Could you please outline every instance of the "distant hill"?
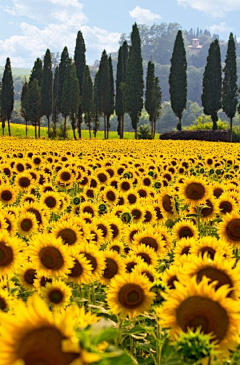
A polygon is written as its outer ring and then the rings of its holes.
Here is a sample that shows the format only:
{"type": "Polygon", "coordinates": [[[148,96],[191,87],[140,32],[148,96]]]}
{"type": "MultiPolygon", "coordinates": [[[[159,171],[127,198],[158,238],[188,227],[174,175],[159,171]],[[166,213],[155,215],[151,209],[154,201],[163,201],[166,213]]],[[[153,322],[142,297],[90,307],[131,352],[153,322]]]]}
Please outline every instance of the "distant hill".
{"type": "MultiPolygon", "coordinates": [[[[13,76],[23,76],[27,75],[26,76],[30,75],[31,71],[31,69],[29,68],[22,68],[12,67],[12,72],[13,76]]],[[[0,66],[0,75],[2,75],[4,71],[5,66],[0,66]]]]}

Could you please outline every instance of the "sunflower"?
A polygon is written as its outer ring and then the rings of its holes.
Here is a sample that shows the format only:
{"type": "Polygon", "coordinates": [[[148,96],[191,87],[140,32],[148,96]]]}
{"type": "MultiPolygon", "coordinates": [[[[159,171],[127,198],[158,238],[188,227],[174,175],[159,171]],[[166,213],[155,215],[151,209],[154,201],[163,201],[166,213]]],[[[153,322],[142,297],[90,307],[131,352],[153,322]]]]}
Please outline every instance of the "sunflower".
{"type": "Polygon", "coordinates": [[[146,204],[145,207],[145,213],[143,221],[143,223],[149,223],[154,224],[156,221],[157,220],[156,213],[155,209],[150,204],[146,204]]]}
{"type": "Polygon", "coordinates": [[[191,245],[190,250],[190,254],[203,257],[206,252],[208,256],[208,257],[212,259],[213,260],[215,256],[216,253],[221,254],[223,258],[224,257],[227,258],[231,258],[233,253],[232,251],[232,247],[231,246],[226,244],[226,242],[222,240],[218,240],[216,237],[208,236],[200,239],[201,240],[196,241],[191,245]]]}
{"type": "Polygon", "coordinates": [[[218,234],[220,238],[224,240],[228,243],[238,247],[240,243],[240,215],[236,212],[231,213],[233,214],[228,214],[227,212],[223,219],[223,222],[219,223],[218,228],[218,234]]]}
{"type": "Polygon", "coordinates": [[[160,193],[158,197],[159,206],[162,216],[168,219],[172,219],[176,217],[177,214],[175,206],[174,199],[172,192],[172,190],[168,187],[164,187],[166,188],[161,189],[160,193]]]}
{"type": "Polygon", "coordinates": [[[124,179],[124,178],[120,180],[118,185],[118,189],[122,192],[126,192],[132,189],[132,182],[128,179],[124,179]]]}
{"type": "Polygon", "coordinates": [[[25,203],[22,207],[22,213],[27,213],[25,212],[33,213],[35,216],[38,224],[38,228],[41,229],[45,227],[49,219],[49,213],[46,207],[42,206],[40,203],[36,202],[32,203],[25,203]]]}
{"type": "Polygon", "coordinates": [[[101,185],[107,184],[110,177],[109,173],[107,172],[103,169],[98,169],[96,173],[96,178],[100,184],[101,185]]]}
{"type": "Polygon", "coordinates": [[[17,192],[14,188],[13,190],[13,186],[7,184],[3,184],[1,185],[0,186],[0,200],[3,204],[7,204],[9,205],[14,203],[16,199],[17,192]]]}
{"type": "Polygon", "coordinates": [[[143,224],[141,223],[131,223],[130,225],[126,227],[123,234],[124,234],[124,242],[125,242],[130,245],[131,245],[134,240],[134,236],[143,229],[143,224]]]}
{"type": "Polygon", "coordinates": [[[228,285],[231,290],[227,296],[234,299],[238,299],[240,295],[240,268],[238,265],[233,269],[235,263],[235,259],[227,259],[223,260],[223,258],[221,254],[216,253],[213,260],[209,258],[207,252],[201,257],[193,256],[190,262],[185,266],[184,282],[188,281],[190,277],[196,276],[198,282],[200,282],[205,275],[211,282],[216,282],[216,290],[224,285],[228,285]]]}
{"type": "Polygon", "coordinates": [[[113,230],[112,230],[108,221],[108,220],[105,219],[105,217],[101,218],[100,216],[99,218],[95,218],[93,221],[94,226],[98,229],[102,231],[102,236],[105,243],[109,242],[112,238],[113,234],[113,230]]]}
{"type": "Polygon", "coordinates": [[[175,282],[176,289],[168,293],[166,300],[161,307],[156,310],[160,325],[166,328],[170,328],[170,339],[174,340],[181,331],[186,332],[190,329],[196,330],[200,327],[203,334],[211,334],[218,345],[218,350],[222,351],[234,348],[239,342],[240,316],[238,303],[232,299],[227,297],[230,290],[227,286],[223,286],[217,290],[215,290],[216,283],[208,283],[208,279],[204,278],[200,283],[196,283],[196,278],[192,278],[185,285],[175,282]]]}
{"type": "Polygon", "coordinates": [[[146,211],[142,204],[138,203],[136,204],[130,205],[129,208],[131,214],[133,218],[133,221],[134,223],[141,222],[144,220],[146,211]]]}
{"type": "Polygon", "coordinates": [[[33,264],[31,263],[25,263],[18,271],[18,275],[19,281],[21,286],[27,290],[35,290],[34,285],[34,281],[37,277],[37,272],[33,264]]]}
{"type": "MultiPolygon", "coordinates": [[[[6,221],[4,213],[0,213],[0,231],[5,230],[7,231],[8,225],[6,221]]],[[[3,212],[3,209],[2,210],[3,212]]]]}
{"type": "Polygon", "coordinates": [[[57,223],[53,225],[52,230],[54,237],[59,238],[61,239],[64,245],[69,246],[71,246],[68,248],[73,248],[80,244],[83,239],[82,234],[77,224],[70,220],[66,220],[65,222],[62,221],[57,223]]]}
{"type": "Polygon", "coordinates": [[[17,222],[18,233],[22,236],[29,236],[35,233],[36,233],[37,229],[38,229],[38,225],[36,217],[33,213],[27,212],[21,214],[20,215],[17,222]]]}
{"type": "Polygon", "coordinates": [[[128,203],[129,204],[136,204],[138,202],[139,196],[139,195],[135,189],[130,189],[129,191],[125,192],[125,196],[128,203]]]}
{"type": "Polygon", "coordinates": [[[112,241],[114,242],[110,242],[107,246],[107,250],[111,250],[114,251],[120,255],[124,254],[125,251],[124,250],[125,246],[124,245],[121,241],[112,241]]]}
{"type": "Polygon", "coordinates": [[[10,310],[14,309],[15,304],[16,304],[13,296],[9,294],[7,290],[1,289],[0,290],[0,312],[8,312],[10,310]]]}
{"type": "Polygon", "coordinates": [[[70,273],[70,269],[74,266],[74,259],[70,255],[68,251],[67,246],[63,245],[61,238],[55,238],[53,235],[49,234],[47,235],[39,235],[33,239],[30,243],[28,250],[29,255],[32,262],[35,266],[38,273],[40,275],[48,277],[51,276],[56,277],[65,276],[70,273]]]}
{"type": "Polygon", "coordinates": [[[151,247],[144,244],[140,244],[138,245],[133,247],[132,249],[132,253],[137,256],[141,258],[144,262],[155,267],[156,267],[159,257],[155,250],[151,247]]]}
{"type": "Polygon", "coordinates": [[[158,275],[157,271],[155,269],[152,265],[149,265],[143,262],[138,265],[135,266],[132,271],[133,273],[140,274],[146,276],[151,283],[153,283],[156,279],[158,275]]]}
{"type": "Polygon", "coordinates": [[[175,245],[174,253],[175,259],[177,259],[182,256],[187,256],[190,254],[192,246],[193,248],[197,242],[198,241],[194,238],[182,238],[182,239],[176,242],[176,247],[175,245]]]}
{"type": "Polygon", "coordinates": [[[69,274],[68,275],[67,281],[75,283],[79,285],[85,284],[90,282],[92,278],[91,279],[92,273],[92,267],[89,261],[84,254],[79,254],[77,249],[76,252],[71,253],[74,260],[74,264],[69,274]]]}
{"type": "Polygon", "coordinates": [[[224,184],[216,182],[215,182],[212,188],[212,192],[214,196],[214,197],[218,199],[224,192],[225,188],[224,184]]]}
{"type": "Polygon", "coordinates": [[[120,255],[117,253],[111,250],[108,250],[104,251],[103,255],[105,262],[105,267],[101,277],[100,280],[103,284],[108,285],[109,285],[112,279],[117,275],[122,275],[124,272],[124,264],[122,259],[120,255]]]}
{"type": "Polygon", "coordinates": [[[198,230],[196,226],[191,221],[187,220],[181,220],[175,224],[172,231],[173,236],[173,240],[178,241],[185,238],[192,238],[196,240],[198,237],[198,230]]]}
{"type": "Polygon", "coordinates": [[[9,274],[11,275],[16,269],[20,263],[22,258],[22,254],[21,251],[22,251],[24,247],[22,242],[16,237],[10,237],[7,231],[1,231],[0,234],[0,276],[4,276],[9,274]]]}
{"type": "Polygon", "coordinates": [[[60,198],[59,194],[55,192],[50,192],[52,191],[44,193],[41,196],[40,203],[44,205],[52,212],[57,212],[60,208],[60,203],[61,203],[59,198],[60,198]]]}
{"type": "Polygon", "coordinates": [[[134,239],[131,245],[133,247],[135,247],[142,244],[151,248],[158,254],[159,258],[163,258],[166,256],[167,252],[166,245],[162,238],[161,234],[159,232],[155,232],[155,228],[148,228],[139,232],[134,235],[134,239]]]}
{"type": "MultiPolygon", "coordinates": [[[[161,281],[166,285],[168,289],[172,290],[176,288],[175,284],[180,281],[181,276],[182,272],[182,267],[180,267],[177,263],[172,265],[169,268],[165,269],[165,270],[161,275],[161,281]]],[[[187,262],[186,260],[185,262],[187,262]]]]}
{"type": "Polygon", "coordinates": [[[144,260],[140,257],[133,254],[129,254],[124,260],[125,270],[126,273],[131,273],[136,267],[142,263],[144,263],[144,260]]]}
{"type": "Polygon", "coordinates": [[[100,317],[96,317],[98,316],[90,311],[86,312],[86,311],[84,306],[80,307],[75,303],[74,304],[66,308],[66,316],[70,315],[70,316],[74,318],[75,327],[80,328],[85,328],[89,326],[90,325],[97,323],[100,319],[100,317]]]}
{"type": "Polygon", "coordinates": [[[19,187],[21,189],[19,190],[25,191],[29,189],[31,185],[33,180],[31,174],[29,173],[21,173],[23,174],[18,174],[16,179],[15,180],[15,185],[19,187]]]}
{"type": "Polygon", "coordinates": [[[81,245],[80,251],[80,254],[83,254],[86,259],[91,266],[91,277],[92,281],[97,280],[101,277],[103,272],[105,268],[105,261],[103,255],[103,251],[99,251],[95,245],[91,243],[81,245]]]}
{"type": "Polygon", "coordinates": [[[17,230],[17,225],[15,217],[13,213],[3,210],[2,209],[2,214],[5,220],[7,225],[6,229],[11,236],[14,236],[17,230]]]}
{"type": "Polygon", "coordinates": [[[232,213],[237,211],[238,209],[238,205],[235,199],[228,193],[223,193],[219,198],[217,202],[217,206],[218,212],[221,216],[225,215],[227,213],[231,214],[232,213]]]}
{"type": "Polygon", "coordinates": [[[171,250],[173,245],[172,240],[171,234],[168,231],[167,227],[162,224],[160,224],[154,228],[155,232],[156,233],[160,234],[162,239],[164,242],[164,247],[169,251],[171,250]]]}
{"type": "Polygon", "coordinates": [[[122,238],[124,227],[122,221],[118,218],[111,215],[113,214],[108,214],[106,215],[105,216],[106,221],[107,220],[110,227],[112,233],[111,242],[114,241],[118,241],[122,238]]]}
{"type": "Polygon", "coordinates": [[[3,365],[11,365],[20,360],[26,364],[47,364],[51,365],[56,364],[60,365],[69,364],[85,364],[98,361],[100,355],[87,353],[85,350],[80,348],[78,340],[74,336],[74,319],[70,314],[61,316],[60,319],[49,311],[46,303],[35,294],[28,302],[28,304],[21,302],[16,306],[14,316],[7,314],[0,314],[2,326],[2,336],[0,340],[1,351],[0,356],[0,363],[3,365]]]}
{"type": "Polygon", "coordinates": [[[58,310],[65,307],[69,304],[72,293],[72,291],[70,287],[66,285],[63,281],[57,280],[53,280],[52,283],[47,283],[46,286],[41,288],[41,292],[40,293],[42,297],[51,308],[55,310],[58,310]]]}
{"type": "Polygon", "coordinates": [[[84,213],[88,213],[92,215],[92,217],[96,217],[97,215],[97,208],[95,204],[90,201],[87,201],[80,204],[80,215],[84,213]]]}
{"type": "Polygon", "coordinates": [[[206,199],[208,198],[209,192],[209,188],[206,183],[204,179],[200,178],[191,177],[184,180],[184,183],[180,186],[179,195],[183,198],[184,198],[186,203],[191,205],[192,206],[198,206],[205,203],[206,199]]]}
{"type": "Polygon", "coordinates": [[[118,275],[114,278],[113,278],[107,291],[107,302],[109,307],[114,314],[117,314],[124,319],[127,315],[131,319],[137,316],[150,309],[156,294],[151,292],[151,284],[148,279],[148,278],[140,274],[131,273],[131,274],[118,275]]]}
{"type": "Polygon", "coordinates": [[[102,196],[104,200],[108,205],[112,206],[117,204],[119,196],[119,192],[113,187],[108,186],[108,187],[105,188],[102,194],[102,196]]]}
{"type": "Polygon", "coordinates": [[[63,186],[71,187],[73,183],[73,175],[71,170],[67,168],[62,168],[58,173],[56,178],[56,182],[58,185],[63,186]]]}
{"type": "MultiPolygon", "coordinates": [[[[207,222],[215,218],[217,211],[217,199],[210,195],[209,195],[208,199],[206,199],[205,203],[200,205],[200,220],[203,222],[207,222]]],[[[196,206],[192,208],[194,214],[197,213],[196,206]]]]}

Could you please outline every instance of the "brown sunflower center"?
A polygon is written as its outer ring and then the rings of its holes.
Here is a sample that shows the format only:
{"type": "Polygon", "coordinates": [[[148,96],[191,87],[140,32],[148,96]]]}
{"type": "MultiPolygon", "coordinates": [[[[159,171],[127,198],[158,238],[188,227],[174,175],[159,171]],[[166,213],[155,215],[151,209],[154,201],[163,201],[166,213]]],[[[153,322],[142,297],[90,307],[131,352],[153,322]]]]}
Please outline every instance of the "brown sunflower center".
{"type": "Polygon", "coordinates": [[[41,224],[42,222],[42,220],[41,215],[39,211],[33,208],[30,208],[26,211],[29,212],[30,212],[34,214],[37,220],[38,224],[41,224]]]}
{"type": "Polygon", "coordinates": [[[121,185],[122,189],[125,191],[129,190],[130,189],[130,185],[129,182],[123,182],[121,185]]]}
{"type": "Polygon", "coordinates": [[[105,227],[103,224],[99,224],[98,223],[97,228],[102,230],[104,239],[106,237],[108,232],[107,231],[106,225],[105,227]]]}
{"type": "Polygon", "coordinates": [[[65,171],[63,172],[62,172],[60,176],[61,176],[61,178],[64,182],[68,182],[71,178],[71,174],[69,172],[65,171]]]}
{"type": "Polygon", "coordinates": [[[240,241],[240,219],[238,218],[236,219],[232,219],[228,224],[226,229],[226,233],[229,238],[234,241],[240,241]]]}
{"type": "Polygon", "coordinates": [[[88,213],[92,215],[93,216],[94,216],[94,212],[92,208],[93,207],[88,206],[84,207],[83,212],[84,213],[88,213]]]}
{"type": "Polygon", "coordinates": [[[31,229],[33,225],[32,220],[28,218],[24,218],[21,223],[20,225],[22,230],[25,232],[27,232],[31,229]]]}
{"type": "Polygon", "coordinates": [[[118,265],[115,260],[114,260],[111,258],[106,258],[106,266],[103,275],[104,278],[109,279],[113,278],[118,272],[118,265]]]}
{"type": "Polygon", "coordinates": [[[31,183],[29,178],[25,177],[21,177],[19,180],[19,184],[22,188],[26,188],[30,186],[30,182],[31,183]]]}
{"type": "Polygon", "coordinates": [[[183,254],[188,255],[190,251],[190,246],[186,246],[182,249],[181,254],[181,255],[185,255],[183,254]]]}
{"type": "Polygon", "coordinates": [[[79,354],[72,353],[62,352],[62,342],[65,338],[60,332],[57,328],[51,326],[33,330],[29,332],[20,340],[18,348],[18,358],[23,360],[25,365],[67,365],[79,357],[79,354]],[[51,340],[51,346],[49,346],[49,340],[51,340]]]}
{"type": "Polygon", "coordinates": [[[108,191],[106,195],[107,199],[107,200],[112,201],[112,202],[116,200],[116,196],[114,192],[112,191],[108,191]]]}
{"type": "Polygon", "coordinates": [[[49,297],[49,301],[55,304],[60,304],[62,301],[64,297],[64,295],[60,289],[54,289],[50,291],[48,297],[49,297]]]}
{"type": "Polygon", "coordinates": [[[220,203],[219,207],[222,213],[224,214],[229,213],[231,212],[233,207],[232,206],[231,202],[227,201],[224,201],[220,203]]]}
{"type": "Polygon", "coordinates": [[[139,231],[137,230],[132,230],[129,236],[131,243],[134,239],[134,235],[139,231]]]}
{"type": "Polygon", "coordinates": [[[156,251],[158,251],[158,244],[155,238],[151,237],[145,237],[140,240],[140,245],[141,243],[152,248],[156,251]]]}
{"type": "Polygon", "coordinates": [[[214,189],[213,193],[216,198],[218,198],[222,195],[223,191],[223,189],[219,188],[215,188],[217,189],[214,189]]]}
{"type": "Polygon", "coordinates": [[[78,260],[75,259],[73,268],[72,268],[70,273],[69,276],[72,277],[77,277],[81,276],[81,275],[83,271],[82,267],[78,260]]]}
{"type": "Polygon", "coordinates": [[[77,240],[77,236],[76,233],[73,229],[69,228],[64,228],[58,232],[57,237],[61,237],[64,243],[64,244],[71,245],[75,244],[77,240]]]}
{"type": "Polygon", "coordinates": [[[177,323],[185,333],[190,328],[196,329],[201,326],[201,329],[205,335],[206,334],[213,333],[219,342],[224,339],[227,333],[229,324],[229,319],[226,311],[218,302],[214,301],[209,298],[198,296],[194,296],[186,299],[181,303],[177,309],[176,313],[177,323]]]}
{"type": "Polygon", "coordinates": [[[111,225],[110,223],[110,227],[112,231],[112,238],[116,238],[117,237],[119,233],[119,229],[118,229],[117,225],[112,223],[111,225]]]}
{"type": "Polygon", "coordinates": [[[126,269],[128,273],[131,273],[134,268],[137,264],[136,262],[130,262],[126,264],[126,269]]]}
{"type": "Polygon", "coordinates": [[[172,275],[174,276],[170,277],[167,283],[167,284],[170,290],[171,289],[175,289],[175,281],[179,282],[177,281],[179,281],[176,275],[172,275]]]}
{"type": "Polygon", "coordinates": [[[33,285],[34,281],[36,278],[36,270],[34,269],[27,269],[25,273],[24,274],[24,281],[29,284],[32,285],[33,285]]]}
{"type": "Polygon", "coordinates": [[[171,200],[172,199],[168,196],[170,195],[165,195],[162,200],[162,204],[165,211],[171,214],[173,214],[173,210],[171,200]]]}
{"type": "Polygon", "coordinates": [[[47,197],[45,200],[45,204],[48,206],[46,207],[53,208],[55,207],[57,203],[56,199],[52,196],[47,197]]]}
{"type": "Polygon", "coordinates": [[[0,310],[3,311],[7,309],[7,304],[4,298],[0,297],[0,310]]]}
{"type": "Polygon", "coordinates": [[[147,271],[143,271],[142,274],[146,275],[150,282],[154,282],[154,277],[151,273],[147,271]]]}
{"type": "Polygon", "coordinates": [[[133,218],[138,219],[140,219],[142,215],[142,212],[138,209],[133,209],[132,214],[133,218]]]}
{"type": "Polygon", "coordinates": [[[12,195],[11,191],[7,190],[3,190],[5,191],[2,191],[1,196],[2,200],[7,202],[11,200],[12,199],[12,195]]]}
{"type": "Polygon", "coordinates": [[[211,247],[206,246],[206,247],[201,248],[200,251],[202,258],[207,251],[209,257],[213,260],[216,252],[216,250],[211,247]]]}
{"type": "Polygon", "coordinates": [[[193,237],[194,233],[193,235],[193,232],[190,227],[186,226],[182,227],[181,227],[178,234],[180,239],[182,238],[186,238],[190,237],[189,238],[193,237]]]}
{"type": "Polygon", "coordinates": [[[88,253],[83,252],[85,256],[87,259],[88,260],[89,260],[92,267],[92,272],[94,272],[97,268],[97,262],[95,258],[96,257],[94,257],[88,253]]]}
{"type": "Polygon", "coordinates": [[[118,253],[120,253],[120,246],[114,245],[111,247],[111,250],[116,251],[118,253]]]}
{"type": "Polygon", "coordinates": [[[197,279],[198,283],[202,280],[203,276],[205,276],[212,280],[211,281],[211,282],[216,281],[218,281],[218,283],[215,288],[216,290],[222,286],[223,285],[230,285],[228,286],[232,288],[233,286],[233,284],[231,280],[227,274],[225,272],[214,267],[208,266],[206,266],[197,272],[197,279]]]}
{"type": "Polygon", "coordinates": [[[49,246],[50,247],[44,247],[40,250],[39,255],[40,260],[43,265],[48,269],[54,270],[58,270],[61,269],[64,263],[63,257],[62,256],[60,252],[57,248],[49,246]]]}
{"type": "Polygon", "coordinates": [[[151,257],[146,253],[142,252],[140,253],[138,253],[137,256],[143,259],[144,262],[150,265],[151,265],[152,259],[151,261],[151,257]]]}
{"type": "Polygon", "coordinates": [[[203,198],[205,194],[205,190],[204,186],[200,183],[190,183],[186,188],[185,192],[188,199],[195,200],[199,200],[203,198]]]}
{"type": "Polygon", "coordinates": [[[3,266],[1,267],[7,266],[11,264],[13,260],[13,251],[11,247],[7,246],[6,246],[5,242],[0,242],[0,266],[3,266]]]}
{"type": "Polygon", "coordinates": [[[137,308],[143,304],[145,298],[144,297],[144,292],[142,288],[139,285],[135,284],[125,284],[120,290],[118,294],[118,299],[122,306],[128,309],[133,309],[137,308]]]}
{"type": "Polygon", "coordinates": [[[144,223],[149,222],[151,221],[152,217],[152,213],[150,211],[146,211],[144,218],[144,223]]]}
{"type": "Polygon", "coordinates": [[[213,209],[213,205],[211,201],[209,200],[207,200],[206,203],[207,207],[202,208],[201,211],[201,217],[206,217],[212,214],[214,207],[213,209]]]}
{"type": "Polygon", "coordinates": [[[128,200],[130,204],[134,204],[136,202],[137,198],[134,194],[129,194],[128,196],[128,200]]]}
{"type": "Polygon", "coordinates": [[[162,215],[160,207],[155,207],[154,209],[156,213],[157,217],[157,220],[159,220],[163,218],[163,215],[162,215]]]}
{"type": "Polygon", "coordinates": [[[106,182],[107,178],[107,176],[103,173],[99,173],[98,176],[99,181],[103,183],[106,182]]]}

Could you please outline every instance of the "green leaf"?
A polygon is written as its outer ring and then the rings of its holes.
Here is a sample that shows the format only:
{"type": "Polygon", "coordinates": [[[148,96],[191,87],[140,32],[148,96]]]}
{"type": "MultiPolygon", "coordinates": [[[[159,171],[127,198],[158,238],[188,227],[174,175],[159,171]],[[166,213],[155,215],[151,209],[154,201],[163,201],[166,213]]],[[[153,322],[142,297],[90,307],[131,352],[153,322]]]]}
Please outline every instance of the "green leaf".
{"type": "Polygon", "coordinates": [[[104,341],[109,342],[113,342],[116,337],[117,337],[117,333],[118,333],[117,329],[111,327],[106,329],[105,329],[100,332],[95,338],[93,342],[94,342],[95,345],[99,344],[99,343],[104,341]]]}

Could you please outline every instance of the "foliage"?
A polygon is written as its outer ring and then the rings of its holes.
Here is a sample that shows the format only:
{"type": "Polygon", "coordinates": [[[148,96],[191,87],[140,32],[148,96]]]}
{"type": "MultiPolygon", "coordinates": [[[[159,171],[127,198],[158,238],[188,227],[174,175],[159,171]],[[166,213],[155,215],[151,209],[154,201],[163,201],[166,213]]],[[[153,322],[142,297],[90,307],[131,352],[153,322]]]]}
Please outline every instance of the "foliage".
{"type": "MultiPolygon", "coordinates": [[[[188,130],[197,130],[206,129],[211,130],[212,128],[212,124],[211,117],[209,116],[204,116],[206,117],[200,116],[195,120],[193,125],[189,127],[188,126],[188,130]]],[[[223,121],[219,119],[217,122],[217,129],[222,130],[230,129],[229,128],[229,123],[225,121],[223,121]]]]}
{"type": "Polygon", "coordinates": [[[152,134],[150,129],[149,124],[145,124],[141,125],[138,129],[138,139],[152,139],[152,134]]]}

